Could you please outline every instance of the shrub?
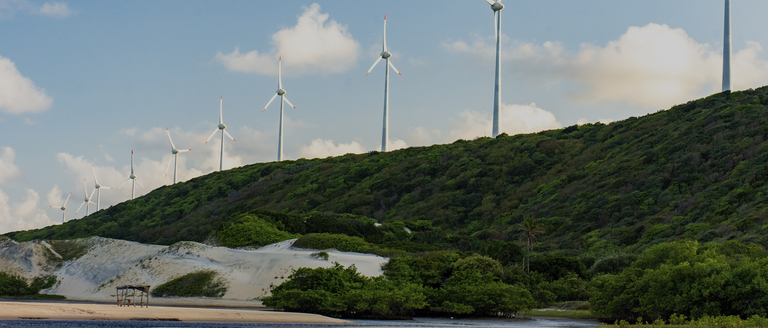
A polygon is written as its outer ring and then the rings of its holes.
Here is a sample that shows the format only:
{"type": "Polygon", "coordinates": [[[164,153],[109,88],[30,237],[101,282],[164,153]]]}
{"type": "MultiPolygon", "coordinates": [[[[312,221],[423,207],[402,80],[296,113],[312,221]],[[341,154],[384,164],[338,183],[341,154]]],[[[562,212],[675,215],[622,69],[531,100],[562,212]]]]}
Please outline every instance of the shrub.
{"type": "Polygon", "coordinates": [[[153,289],[151,293],[153,297],[165,297],[169,296],[190,297],[222,297],[226,292],[227,288],[221,279],[215,279],[218,273],[209,269],[190,273],[162,284],[153,289]]]}
{"type": "Polygon", "coordinates": [[[277,227],[256,215],[250,214],[246,214],[231,222],[224,223],[216,232],[216,236],[221,244],[227,247],[260,246],[266,245],[294,238],[298,238],[299,234],[293,234],[279,230],[277,227]]]}

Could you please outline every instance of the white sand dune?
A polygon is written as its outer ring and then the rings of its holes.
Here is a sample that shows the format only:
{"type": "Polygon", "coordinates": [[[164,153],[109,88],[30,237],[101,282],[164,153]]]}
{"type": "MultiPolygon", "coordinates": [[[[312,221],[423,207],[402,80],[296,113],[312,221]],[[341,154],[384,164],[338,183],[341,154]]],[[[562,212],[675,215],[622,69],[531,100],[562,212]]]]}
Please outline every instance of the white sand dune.
{"type": "Polygon", "coordinates": [[[128,284],[143,284],[155,286],[191,272],[202,270],[215,270],[228,286],[226,294],[220,299],[194,298],[153,298],[151,302],[155,304],[204,305],[236,306],[261,305],[253,298],[269,295],[270,289],[286,280],[293,270],[302,267],[331,267],[335,261],[347,267],[354,263],[360,273],[367,276],[382,275],[381,266],[388,259],[375,255],[327,250],[329,258],[326,262],[311,255],[318,250],[296,249],[291,246],[295,240],[289,240],[252,250],[241,250],[210,246],[193,242],[183,242],[168,246],[151,245],[98,237],[75,240],[86,245],[88,251],[83,256],[66,262],[59,267],[52,265],[52,259],[59,255],[51,252],[45,242],[37,241],[19,243],[9,240],[0,244],[0,270],[28,278],[48,274],[57,276],[59,283],[43,293],[65,295],[68,299],[95,301],[115,301],[115,287],[128,284]]]}

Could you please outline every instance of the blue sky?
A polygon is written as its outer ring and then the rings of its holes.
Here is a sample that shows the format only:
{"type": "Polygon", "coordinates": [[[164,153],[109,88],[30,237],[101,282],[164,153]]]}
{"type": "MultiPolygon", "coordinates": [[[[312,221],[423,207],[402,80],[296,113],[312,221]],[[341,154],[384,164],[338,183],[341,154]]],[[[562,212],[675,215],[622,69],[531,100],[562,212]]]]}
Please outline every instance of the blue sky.
{"type": "MultiPolygon", "coordinates": [[[[388,45],[393,62],[404,76],[390,76],[390,148],[435,144],[490,135],[493,98],[493,14],[485,0],[360,2],[266,1],[99,1],[51,2],[27,0],[0,0],[0,166],[0,232],[40,227],[61,222],[61,211],[48,205],[60,205],[71,191],[66,220],[84,216],[85,208],[74,214],[84,197],[83,179],[87,179],[88,194],[93,188],[92,163],[102,185],[117,187],[126,180],[130,170],[130,150],[136,150],[136,174],[147,189],[137,189],[138,196],[172,181],[164,176],[171,153],[164,127],[169,127],[177,147],[193,150],[179,155],[179,179],[186,180],[218,169],[219,136],[206,146],[204,142],[217,125],[219,98],[223,95],[224,121],[236,142],[225,142],[224,168],[276,160],[279,105],[274,102],[266,112],[261,111],[276,89],[277,56],[283,56],[283,85],[296,109],[285,110],[284,159],[321,157],[380,148],[384,70],[381,64],[366,78],[365,73],[381,51],[383,16],[388,15],[388,45]]],[[[568,1],[506,1],[502,16],[502,130],[510,134],[525,133],[589,122],[608,122],[649,113],[719,91],[722,65],[723,0],[568,1]]],[[[733,0],[734,89],[756,88],[768,83],[768,57],[762,48],[768,45],[768,24],[761,15],[768,11],[768,1],[733,0]]],[[[129,184],[118,190],[102,190],[102,208],[130,198],[129,184]]]]}

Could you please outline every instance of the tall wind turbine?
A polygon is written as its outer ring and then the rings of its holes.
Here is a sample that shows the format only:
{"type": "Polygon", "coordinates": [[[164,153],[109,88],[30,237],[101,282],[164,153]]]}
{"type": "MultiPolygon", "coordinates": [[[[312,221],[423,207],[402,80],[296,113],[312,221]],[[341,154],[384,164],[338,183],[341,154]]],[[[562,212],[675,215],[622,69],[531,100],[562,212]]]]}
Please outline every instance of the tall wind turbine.
{"type": "Polygon", "coordinates": [[[287,102],[292,108],[296,109],[285,96],[286,92],[282,87],[281,78],[281,56],[279,57],[278,72],[278,89],[273,97],[272,97],[264,108],[263,113],[271,103],[278,95],[281,96],[280,114],[279,129],[278,152],[277,161],[281,161],[282,157],[283,145],[283,128],[284,102],[287,102]]]}
{"type": "Polygon", "coordinates": [[[94,187],[94,189],[89,196],[88,192],[87,194],[86,179],[84,179],[84,193],[85,197],[84,200],[79,207],[75,215],[77,215],[77,214],[84,204],[85,206],[86,204],[86,216],[89,215],[89,205],[92,204],[97,205],[91,201],[91,198],[96,190],[94,187]]]}
{"type": "Polygon", "coordinates": [[[485,0],[490,4],[494,14],[494,24],[496,40],[496,62],[495,79],[494,98],[493,121],[492,134],[493,138],[496,138],[500,132],[500,111],[501,99],[500,86],[501,82],[500,51],[500,12],[504,7],[500,0],[496,0],[496,2],[492,2],[489,0],[485,0]]]}
{"type": "Polygon", "coordinates": [[[56,205],[52,205],[49,207],[54,208],[58,208],[62,210],[62,225],[65,221],[65,217],[66,205],[68,201],[68,200],[71,196],[72,193],[70,192],[63,205],[60,206],[56,205]]]}
{"type": "Polygon", "coordinates": [[[181,152],[187,152],[192,150],[190,149],[184,149],[180,150],[175,147],[173,143],[169,132],[168,127],[166,127],[166,131],[169,139],[172,151],[172,155],[167,167],[165,175],[167,178],[168,171],[171,163],[173,160],[174,164],[173,182],[175,185],[176,181],[176,174],[177,164],[178,154],[181,152]]]}
{"type": "Polygon", "coordinates": [[[134,172],[133,162],[134,154],[133,150],[132,149],[131,156],[131,174],[129,175],[129,179],[127,180],[116,189],[119,189],[129,181],[132,181],[132,189],[131,200],[133,200],[135,196],[135,183],[138,182],[140,186],[144,189],[145,189],[143,185],[137,180],[137,177],[134,172]]]}
{"type": "Polygon", "coordinates": [[[386,35],[386,14],[384,18],[383,49],[379,57],[373,64],[366,74],[366,77],[381,60],[381,59],[385,59],[385,83],[384,94],[385,92],[384,101],[383,128],[382,135],[382,142],[381,151],[385,153],[388,149],[388,121],[389,101],[388,103],[389,95],[389,70],[390,66],[399,75],[403,76],[390,61],[392,54],[387,50],[386,35]]]}
{"type": "Polygon", "coordinates": [[[97,199],[96,204],[97,208],[96,212],[100,210],[100,192],[101,188],[112,189],[111,187],[108,187],[100,185],[96,177],[95,170],[94,166],[92,164],[92,168],[95,184],[95,188],[97,196],[97,199]]]}
{"type": "Polygon", "coordinates": [[[723,68],[722,91],[732,90],[733,86],[731,78],[731,63],[732,53],[731,36],[730,7],[730,0],[725,0],[724,21],[724,25],[723,64],[723,68]]]}
{"type": "Polygon", "coordinates": [[[235,140],[229,133],[224,130],[228,127],[223,123],[222,109],[223,97],[223,94],[220,99],[220,115],[219,124],[213,132],[206,141],[205,144],[207,144],[217,131],[221,129],[221,142],[220,165],[220,171],[222,171],[223,159],[224,136],[226,134],[234,142],[235,140]]]}

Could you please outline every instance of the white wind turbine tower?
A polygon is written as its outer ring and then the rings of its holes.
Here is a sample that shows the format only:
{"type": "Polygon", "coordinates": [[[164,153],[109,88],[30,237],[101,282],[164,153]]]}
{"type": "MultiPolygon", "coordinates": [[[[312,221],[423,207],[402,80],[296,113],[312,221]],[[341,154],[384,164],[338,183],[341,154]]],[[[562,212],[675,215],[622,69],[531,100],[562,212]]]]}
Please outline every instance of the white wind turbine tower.
{"type": "Polygon", "coordinates": [[[85,216],[89,215],[89,205],[92,204],[97,205],[91,201],[91,199],[96,189],[93,190],[90,195],[87,193],[86,180],[85,178],[84,181],[84,193],[85,197],[83,201],[76,212],[75,216],[76,215],[82,207],[84,205],[86,205],[86,214],[85,216]]]}
{"type": "Polygon", "coordinates": [[[170,133],[169,132],[168,127],[166,127],[166,131],[169,139],[172,151],[172,155],[167,167],[165,175],[167,178],[168,171],[171,163],[173,160],[174,164],[173,182],[175,185],[176,181],[176,174],[178,155],[181,152],[187,152],[192,150],[190,149],[184,149],[180,150],[175,147],[171,139],[170,133]]]}
{"type": "Polygon", "coordinates": [[[58,208],[62,210],[62,225],[65,221],[65,217],[66,205],[68,201],[68,200],[71,196],[72,193],[70,192],[63,205],[60,206],[56,205],[52,205],[49,207],[54,208],[58,208]]]}
{"type": "Polygon", "coordinates": [[[722,91],[732,90],[733,86],[731,78],[731,63],[732,53],[731,36],[730,7],[730,0],[725,0],[724,22],[723,67],[722,91]]]}
{"type": "Polygon", "coordinates": [[[220,171],[222,171],[223,159],[224,136],[225,134],[234,141],[236,141],[229,133],[224,130],[228,127],[223,123],[222,109],[223,97],[223,94],[220,99],[220,115],[219,124],[213,132],[206,141],[205,144],[207,144],[217,131],[221,130],[221,142],[220,165],[220,171]]]}
{"type": "Polygon", "coordinates": [[[144,189],[145,189],[143,185],[137,180],[137,176],[134,174],[134,170],[133,163],[134,153],[132,149],[131,156],[131,174],[129,175],[129,179],[127,180],[116,189],[119,189],[129,181],[133,181],[132,184],[132,189],[131,200],[133,200],[135,196],[135,183],[138,182],[140,186],[144,189]]]}
{"type": "Polygon", "coordinates": [[[271,103],[278,95],[281,96],[280,114],[279,129],[278,152],[277,161],[282,161],[283,141],[283,124],[284,106],[284,102],[287,102],[292,108],[296,109],[285,96],[286,92],[282,87],[281,78],[281,56],[279,57],[278,72],[278,89],[273,97],[272,97],[264,108],[263,113],[271,103]]]}
{"type": "Polygon", "coordinates": [[[501,79],[500,72],[501,74],[500,61],[500,12],[504,7],[500,0],[496,0],[496,2],[492,2],[489,0],[485,0],[490,4],[494,14],[494,25],[496,40],[496,56],[495,79],[494,98],[493,121],[492,134],[493,138],[497,137],[500,132],[500,114],[501,96],[500,89],[501,79]]]}
{"type": "Polygon", "coordinates": [[[382,58],[385,59],[385,85],[384,94],[385,92],[384,101],[383,128],[382,135],[382,144],[381,151],[385,153],[388,149],[388,119],[389,101],[388,103],[389,95],[389,70],[390,66],[399,75],[403,76],[390,61],[392,54],[387,50],[386,35],[386,14],[384,20],[383,47],[383,51],[365,75],[367,76],[379,62],[382,58]]]}
{"type": "Polygon", "coordinates": [[[101,188],[112,189],[111,187],[108,187],[100,185],[96,177],[95,170],[94,166],[92,164],[92,168],[95,184],[95,188],[97,196],[97,199],[96,204],[97,208],[96,212],[100,210],[100,192],[101,188]]]}

